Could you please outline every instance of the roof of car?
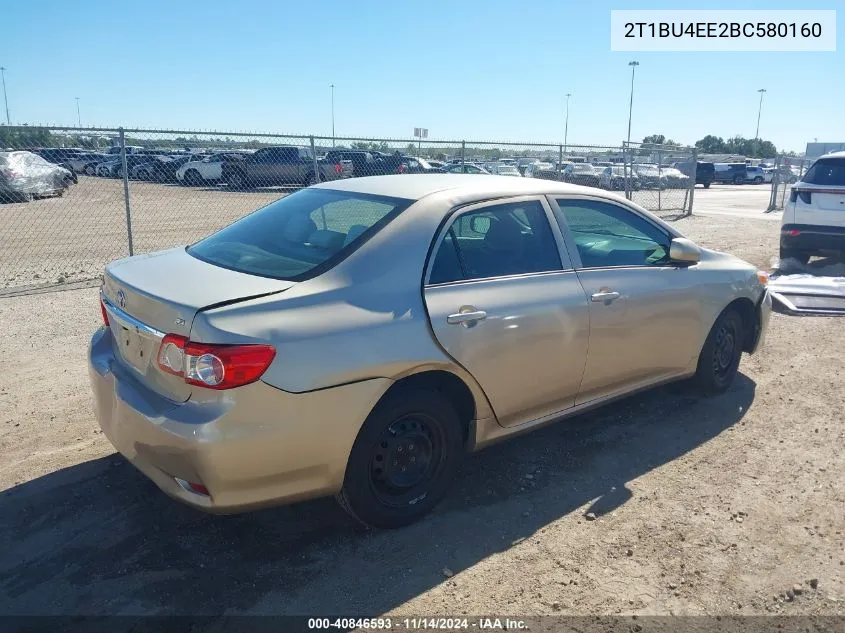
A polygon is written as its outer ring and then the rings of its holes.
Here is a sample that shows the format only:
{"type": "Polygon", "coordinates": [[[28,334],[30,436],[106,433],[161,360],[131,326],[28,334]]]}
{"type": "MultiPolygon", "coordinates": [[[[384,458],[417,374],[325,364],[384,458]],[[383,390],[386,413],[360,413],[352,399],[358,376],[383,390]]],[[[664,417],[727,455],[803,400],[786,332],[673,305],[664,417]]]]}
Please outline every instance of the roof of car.
{"type": "Polygon", "coordinates": [[[488,193],[499,195],[522,195],[556,193],[586,193],[595,195],[599,193],[596,189],[542,179],[524,178],[515,178],[508,176],[465,174],[404,174],[400,175],[375,176],[337,180],[317,185],[320,188],[371,194],[414,200],[418,200],[434,193],[450,190],[457,194],[478,195],[481,199],[488,193]]]}

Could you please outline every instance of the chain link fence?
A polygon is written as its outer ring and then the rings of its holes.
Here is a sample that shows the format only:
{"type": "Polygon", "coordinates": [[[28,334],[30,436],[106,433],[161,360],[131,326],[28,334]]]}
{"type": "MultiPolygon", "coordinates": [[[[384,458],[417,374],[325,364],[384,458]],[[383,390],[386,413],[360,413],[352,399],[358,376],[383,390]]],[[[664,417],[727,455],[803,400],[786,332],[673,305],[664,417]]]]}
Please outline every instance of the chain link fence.
{"type": "Polygon", "coordinates": [[[688,148],[638,145],[604,146],[532,143],[353,138],[240,133],[207,133],[172,130],[0,126],[0,295],[18,294],[45,287],[98,281],[105,264],[117,258],[190,243],[295,190],[315,183],[354,177],[422,173],[485,173],[550,179],[614,191],[655,212],[691,213],[693,200],[695,152],[688,148]]]}
{"type": "Polygon", "coordinates": [[[781,155],[777,155],[774,159],[769,159],[771,166],[771,171],[766,170],[771,176],[771,189],[770,200],[767,212],[783,210],[785,202],[789,195],[792,185],[800,180],[813,160],[781,155]]]}

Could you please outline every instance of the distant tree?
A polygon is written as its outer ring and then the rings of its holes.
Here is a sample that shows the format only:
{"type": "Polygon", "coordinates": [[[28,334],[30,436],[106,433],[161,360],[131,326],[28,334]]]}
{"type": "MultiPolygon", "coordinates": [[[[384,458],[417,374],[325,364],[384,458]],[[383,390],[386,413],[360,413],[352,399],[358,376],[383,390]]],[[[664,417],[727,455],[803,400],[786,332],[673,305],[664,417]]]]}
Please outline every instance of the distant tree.
{"type": "Polygon", "coordinates": [[[706,135],[705,137],[695,142],[695,146],[701,153],[724,153],[728,151],[724,141],[721,137],[710,135],[706,135]]]}
{"type": "Polygon", "coordinates": [[[642,143],[644,145],[660,145],[666,143],[666,139],[664,135],[660,134],[653,134],[643,138],[642,143]]]}

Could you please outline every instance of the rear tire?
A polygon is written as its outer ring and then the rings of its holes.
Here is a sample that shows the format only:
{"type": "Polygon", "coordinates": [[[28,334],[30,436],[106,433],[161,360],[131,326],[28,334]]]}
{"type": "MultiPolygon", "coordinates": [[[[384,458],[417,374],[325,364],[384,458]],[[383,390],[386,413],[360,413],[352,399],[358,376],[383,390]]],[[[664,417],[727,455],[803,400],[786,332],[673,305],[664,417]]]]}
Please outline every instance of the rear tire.
{"type": "Polygon", "coordinates": [[[228,186],[234,189],[242,189],[247,187],[247,180],[244,174],[238,170],[234,170],[227,175],[227,182],[228,186]]]}
{"type": "Polygon", "coordinates": [[[714,395],[725,392],[733,382],[739,367],[744,342],[743,337],[745,330],[742,318],[738,311],[732,308],[728,308],[718,317],[706,339],[699,357],[697,369],[693,381],[699,391],[705,395],[714,395]]]}
{"type": "Polygon", "coordinates": [[[758,176],[754,178],[753,182],[758,185],[763,183],[764,178],[758,176]]]}
{"type": "Polygon", "coordinates": [[[792,249],[780,248],[780,260],[793,259],[804,265],[808,263],[811,256],[811,253],[807,251],[796,250],[792,249]]]}
{"type": "Polygon", "coordinates": [[[733,180],[733,184],[738,185],[739,185],[743,184],[744,180],[741,176],[735,176],[733,180]]]}
{"type": "Polygon", "coordinates": [[[447,398],[438,392],[409,389],[389,395],[371,412],[358,434],[349,457],[342,490],[337,496],[338,503],[352,516],[366,526],[381,528],[398,528],[414,522],[426,515],[446,494],[464,454],[462,424],[454,408],[447,398]]]}
{"type": "Polygon", "coordinates": [[[711,184],[710,182],[704,182],[703,185],[704,189],[709,189],[711,184]]]}
{"type": "Polygon", "coordinates": [[[140,170],[137,174],[137,178],[140,180],[148,181],[152,179],[151,178],[149,172],[145,170],[140,170]]]}
{"type": "Polygon", "coordinates": [[[185,174],[184,178],[187,185],[192,186],[200,186],[203,184],[203,180],[198,171],[193,169],[189,169],[185,174]]]}

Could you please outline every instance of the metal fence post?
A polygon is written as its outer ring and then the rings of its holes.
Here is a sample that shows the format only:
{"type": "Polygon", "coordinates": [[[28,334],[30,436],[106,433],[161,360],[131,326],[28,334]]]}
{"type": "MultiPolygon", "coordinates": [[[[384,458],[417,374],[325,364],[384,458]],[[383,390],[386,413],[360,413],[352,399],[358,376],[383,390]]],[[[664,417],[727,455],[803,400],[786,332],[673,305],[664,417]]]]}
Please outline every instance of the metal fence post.
{"type": "Polygon", "coordinates": [[[632,196],[631,191],[632,188],[631,183],[631,179],[629,173],[629,169],[632,169],[632,165],[629,166],[629,156],[630,146],[623,140],[623,155],[624,177],[624,181],[625,195],[626,199],[631,200],[632,196]]]}
{"type": "Polygon", "coordinates": [[[462,141],[461,144],[461,156],[460,154],[462,168],[464,165],[465,167],[465,141],[462,141]]]}
{"type": "Polygon", "coordinates": [[[122,167],[125,207],[127,235],[128,239],[128,250],[130,256],[134,255],[133,239],[131,217],[130,193],[129,186],[129,180],[126,155],[125,136],[124,130],[121,126],[119,129],[119,138],[122,167]]]}
{"type": "Polygon", "coordinates": [[[686,215],[691,216],[693,212],[693,204],[696,181],[698,161],[697,160],[697,148],[693,147],[692,151],[691,168],[688,208],[686,215]]]}
{"type": "Polygon", "coordinates": [[[662,187],[661,183],[662,171],[662,151],[659,147],[657,151],[658,173],[658,211],[662,211],[662,187]]]}
{"type": "Polygon", "coordinates": [[[314,172],[314,182],[317,183],[321,182],[322,178],[320,173],[316,155],[316,151],[314,137],[310,135],[310,144],[312,151],[312,160],[314,172]]]}
{"type": "Polygon", "coordinates": [[[775,162],[775,169],[772,180],[770,195],[770,201],[768,207],[764,212],[771,212],[776,209],[777,191],[779,186],[780,176],[780,156],[777,154],[775,162]]]}
{"type": "Polygon", "coordinates": [[[557,175],[557,180],[561,180],[561,173],[563,158],[563,145],[559,145],[559,159],[556,171],[557,175]]]}

